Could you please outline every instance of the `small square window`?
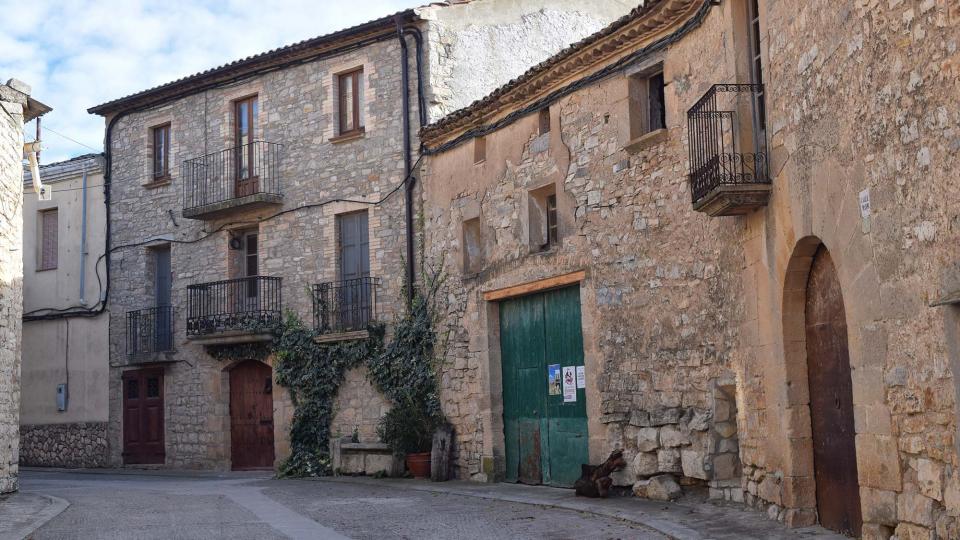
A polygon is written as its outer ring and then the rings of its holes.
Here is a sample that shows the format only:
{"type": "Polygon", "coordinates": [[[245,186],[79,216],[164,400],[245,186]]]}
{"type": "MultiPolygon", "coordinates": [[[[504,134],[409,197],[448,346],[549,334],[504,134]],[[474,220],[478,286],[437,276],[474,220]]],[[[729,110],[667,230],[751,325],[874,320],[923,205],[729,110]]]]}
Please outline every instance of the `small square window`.
{"type": "Polygon", "coordinates": [[[662,68],[644,74],[634,75],[629,80],[629,96],[630,138],[634,139],[649,133],[666,128],[665,87],[666,86],[662,68]]]}
{"type": "Polygon", "coordinates": [[[149,377],[147,380],[147,386],[146,397],[151,398],[155,398],[160,396],[160,383],[158,377],[149,377]]]}
{"type": "Polygon", "coordinates": [[[479,136],[474,138],[474,163],[479,163],[485,161],[486,157],[486,145],[484,136],[479,136]]]}
{"type": "Polygon", "coordinates": [[[484,254],[482,239],[480,217],[463,220],[463,263],[464,273],[472,274],[480,271],[482,267],[484,254]]]}

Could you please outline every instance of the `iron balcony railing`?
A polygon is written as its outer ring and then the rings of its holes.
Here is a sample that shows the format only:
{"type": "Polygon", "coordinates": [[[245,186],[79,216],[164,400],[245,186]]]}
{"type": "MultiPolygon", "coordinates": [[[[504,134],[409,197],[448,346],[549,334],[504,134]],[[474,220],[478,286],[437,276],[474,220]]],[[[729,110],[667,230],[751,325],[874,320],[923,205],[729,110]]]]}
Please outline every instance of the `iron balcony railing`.
{"type": "Polygon", "coordinates": [[[275,143],[256,141],[182,162],[182,176],[184,180],[184,210],[200,209],[206,206],[262,193],[280,196],[280,165],[282,145],[275,143]]]}
{"type": "Polygon", "coordinates": [[[315,284],[312,290],[315,329],[321,334],[331,334],[364,330],[377,318],[377,304],[376,297],[379,279],[370,277],[363,277],[344,281],[315,284]]]}
{"type": "Polygon", "coordinates": [[[281,321],[281,277],[254,276],[243,278],[191,285],[187,287],[187,337],[204,336],[232,331],[264,331],[281,321]]]}
{"type": "Polygon", "coordinates": [[[692,197],[694,204],[720,185],[769,184],[767,157],[760,116],[763,105],[763,84],[716,84],[687,112],[688,120],[690,164],[690,181],[692,197]]]}
{"type": "Polygon", "coordinates": [[[172,306],[160,306],[152,308],[131,311],[127,312],[126,324],[127,354],[130,356],[169,351],[173,350],[173,327],[174,310],[172,306]]]}

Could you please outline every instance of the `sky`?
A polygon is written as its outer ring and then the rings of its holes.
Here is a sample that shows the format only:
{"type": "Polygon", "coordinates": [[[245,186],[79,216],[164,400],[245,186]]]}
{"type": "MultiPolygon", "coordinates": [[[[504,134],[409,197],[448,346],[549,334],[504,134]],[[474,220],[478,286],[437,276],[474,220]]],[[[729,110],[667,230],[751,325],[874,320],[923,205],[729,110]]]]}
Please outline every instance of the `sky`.
{"type": "MultiPolygon", "coordinates": [[[[410,7],[425,4],[427,0],[222,0],[168,0],[164,1],[112,0],[87,1],[75,0],[0,0],[0,13],[16,15],[0,34],[0,83],[12,77],[30,84],[34,98],[54,108],[42,118],[43,164],[58,161],[86,153],[103,151],[104,118],[85,112],[90,107],[241,58],[381,17],[410,7]]],[[[32,140],[36,129],[33,122],[26,126],[27,140],[32,140]]]]}

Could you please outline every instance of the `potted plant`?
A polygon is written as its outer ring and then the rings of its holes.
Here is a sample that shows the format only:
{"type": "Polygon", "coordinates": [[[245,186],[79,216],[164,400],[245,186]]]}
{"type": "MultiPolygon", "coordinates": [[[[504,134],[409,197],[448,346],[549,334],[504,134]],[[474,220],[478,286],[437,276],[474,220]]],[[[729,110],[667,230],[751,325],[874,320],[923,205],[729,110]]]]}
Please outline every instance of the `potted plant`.
{"type": "Polygon", "coordinates": [[[407,468],[415,478],[425,478],[430,476],[431,450],[434,431],[437,425],[437,420],[429,414],[425,405],[412,398],[405,398],[380,419],[377,429],[381,441],[388,445],[396,456],[405,456],[407,468]]]}

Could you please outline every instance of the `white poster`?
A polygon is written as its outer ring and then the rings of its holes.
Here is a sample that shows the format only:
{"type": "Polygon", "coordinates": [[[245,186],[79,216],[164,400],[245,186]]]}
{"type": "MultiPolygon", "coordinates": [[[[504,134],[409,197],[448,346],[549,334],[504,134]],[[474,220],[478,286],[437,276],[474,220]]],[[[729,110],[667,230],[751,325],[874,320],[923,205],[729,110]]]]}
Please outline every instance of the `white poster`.
{"type": "Polygon", "coordinates": [[[563,391],[563,402],[576,402],[576,393],[575,368],[572,366],[563,367],[563,377],[562,381],[563,391]]]}
{"type": "Polygon", "coordinates": [[[576,366],[576,386],[579,390],[585,388],[585,366],[576,366]]]}

